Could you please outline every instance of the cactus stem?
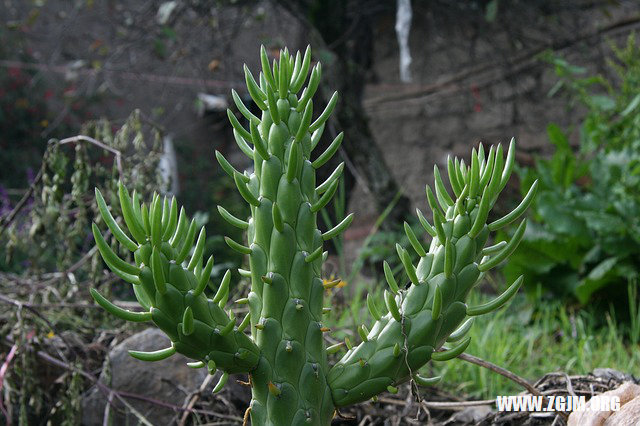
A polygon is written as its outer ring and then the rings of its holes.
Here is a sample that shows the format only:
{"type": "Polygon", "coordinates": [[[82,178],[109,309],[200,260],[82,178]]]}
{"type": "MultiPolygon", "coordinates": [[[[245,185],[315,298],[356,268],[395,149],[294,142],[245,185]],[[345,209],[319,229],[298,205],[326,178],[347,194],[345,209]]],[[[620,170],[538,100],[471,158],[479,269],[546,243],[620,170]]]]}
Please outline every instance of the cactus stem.
{"type": "Polygon", "coordinates": [[[436,211],[433,212],[434,223],[434,227],[436,231],[437,237],[440,244],[443,244],[446,240],[446,236],[443,225],[443,222],[445,222],[445,219],[440,212],[436,210],[436,211]]]}
{"type": "Polygon", "coordinates": [[[311,138],[311,150],[314,150],[318,144],[322,136],[324,131],[325,125],[323,124],[322,126],[312,133],[311,138]]]}
{"type": "Polygon", "coordinates": [[[483,187],[488,183],[493,171],[495,164],[495,153],[493,144],[489,151],[486,165],[482,171],[480,182],[480,186],[483,187]]]}
{"type": "Polygon", "coordinates": [[[513,282],[502,294],[491,301],[484,304],[472,307],[467,307],[467,314],[470,316],[475,316],[485,314],[495,310],[499,308],[504,305],[507,301],[513,297],[523,283],[523,276],[521,276],[513,282]]]}
{"type": "Polygon", "coordinates": [[[213,299],[212,299],[214,303],[219,303],[225,296],[225,292],[228,296],[229,285],[231,278],[231,271],[227,270],[224,275],[220,285],[213,299]]]}
{"type": "Polygon", "coordinates": [[[200,369],[198,368],[203,368],[205,367],[205,363],[202,361],[198,361],[194,362],[188,362],[187,365],[189,368],[200,369]]]}
{"type": "Polygon", "coordinates": [[[103,238],[95,222],[92,226],[92,232],[98,248],[103,259],[109,268],[115,273],[123,279],[134,284],[139,284],[140,281],[137,275],[140,273],[140,269],[124,261],[117,256],[103,238]]]}
{"type": "Polygon", "coordinates": [[[139,221],[134,212],[132,202],[127,190],[121,182],[118,182],[118,192],[120,204],[124,220],[127,227],[135,239],[137,241],[141,244],[145,243],[147,238],[146,233],[141,222],[139,221]]]}
{"type": "Polygon", "coordinates": [[[347,337],[345,337],[344,342],[348,349],[349,350],[353,349],[353,346],[350,340],[347,335],[347,337]]]}
{"type": "Polygon", "coordinates": [[[382,317],[376,305],[372,295],[369,292],[367,295],[367,305],[368,309],[372,316],[376,321],[379,321],[382,317]]]}
{"type": "Polygon", "coordinates": [[[119,307],[112,303],[101,295],[97,290],[91,288],[90,292],[94,300],[103,308],[112,314],[124,320],[128,321],[139,322],[149,321],[153,318],[150,312],[135,312],[123,309],[119,307]]]}
{"type": "Polygon", "coordinates": [[[236,323],[235,318],[236,317],[232,317],[228,323],[220,330],[220,336],[227,336],[234,328],[236,323]]]}
{"type": "Polygon", "coordinates": [[[224,388],[228,380],[229,375],[227,372],[223,372],[218,382],[214,387],[212,391],[213,394],[217,393],[224,388]]]}
{"type": "Polygon", "coordinates": [[[297,111],[300,112],[303,110],[307,103],[314,95],[318,87],[320,81],[322,68],[321,63],[317,63],[312,70],[308,85],[303,92],[300,101],[297,111]]]}
{"type": "Polygon", "coordinates": [[[261,204],[257,197],[251,192],[246,183],[240,176],[243,176],[238,173],[234,174],[234,180],[241,196],[252,206],[257,207],[261,204]]]}
{"type": "Polygon", "coordinates": [[[467,195],[469,190],[469,185],[465,184],[464,188],[462,190],[461,194],[456,201],[455,207],[455,211],[459,214],[461,215],[465,214],[466,211],[464,203],[466,200],[467,195]]]}
{"type": "Polygon", "coordinates": [[[293,79],[290,89],[292,93],[296,93],[299,91],[307,77],[309,71],[311,59],[311,50],[310,46],[307,46],[299,71],[296,73],[294,68],[293,79]]]}
{"type": "Polygon", "coordinates": [[[96,187],[95,191],[95,195],[99,211],[103,219],[112,233],[120,243],[121,243],[131,251],[135,251],[139,246],[134,241],[129,238],[119,226],[109,211],[105,201],[100,191],[96,187]]]}
{"type": "Polygon", "coordinates": [[[498,192],[502,191],[510,177],[513,168],[515,157],[515,138],[511,138],[508,150],[507,157],[503,171],[501,175],[500,184],[498,192]]]}
{"type": "Polygon", "coordinates": [[[177,352],[174,346],[164,349],[152,352],[134,351],[132,350],[128,351],[129,355],[137,359],[144,361],[149,361],[151,362],[160,361],[170,357],[177,352]]]}
{"type": "Polygon", "coordinates": [[[449,155],[447,158],[447,170],[450,183],[455,196],[459,198],[462,188],[462,186],[458,180],[456,175],[453,161],[449,155]]]}
{"type": "Polygon", "coordinates": [[[338,352],[345,344],[343,342],[339,342],[339,343],[329,346],[326,350],[327,354],[334,354],[338,352]]]}
{"type": "Polygon", "coordinates": [[[234,226],[245,231],[248,227],[248,222],[242,220],[234,216],[221,206],[217,206],[218,211],[223,219],[233,226],[234,226]]]}
{"type": "Polygon", "coordinates": [[[184,334],[187,336],[193,333],[194,329],[194,323],[193,312],[190,306],[189,306],[184,310],[182,328],[184,334]]]}
{"type": "Polygon", "coordinates": [[[312,131],[309,127],[312,118],[313,110],[313,102],[309,101],[305,107],[299,127],[295,135],[295,142],[301,142],[305,135],[312,131]]]}
{"type": "Polygon", "coordinates": [[[163,269],[162,261],[160,257],[159,250],[157,247],[153,247],[151,259],[151,267],[153,278],[154,283],[158,292],[163,296],[166,292],[166,280],[163,269]]]}
{"type": "Polygon", "coordinates": [[[476,318],[471,317],[473,318],[469,318],[452,333],[446,340],[448,342],[455,342],[463,338],[466,334],[471,328],[476,318]]]}
{"type": "Polygon", "coordinates": [[[201,261],[203,252],[204,250],[204,246],[206,238],[206,232],[204,227],[202,227],[198,237],[194,251],[189,263],[187,267],[188,270],[193,271],[198,261],[201,261]]]}
{"type": "Polygon", "coordinates": [[[185,236],[188,229],[187,225],[187,221],[186,214],[184,207],[183,206],[180,210],[179,218],[177,222],[177,226],[173,234],[169,240],[169,244],[175,249],[185,236]]]}
{"type": "Polygon", "coordinates": [[[358,326],[357,330],[363,342],[365,342],[369,341],[368,337],[369,331],[363,323],[362,325],[358,326]]]}
{"type": "Polygon", "coordinates": [[[434,176],[436,195],[437,198],[441,207],[445,210],[454,204],[454,202],[447,191],[442,180],[440,172],[438,166],[434,164],[434,176]]]}
{"type": "MultiPolygon", "coordinates": [[[[267,53],[265,46],[261,44],[260,55],[262,70],[263,74],[266,80],[273,90],[277,89],[274,77],[271,70],[267,53]]],[[[268,90],[267,92],[272,92],[268,90]]]]}
{"type": "Polygon", "coordinates": [[[471,160],[471,164],[469,186],[469,196],[471,199],[476,198],[479,187],[480,179],[479,172],[479,160],[477,152],[474,147],[472,151],[471,160]]]}
{"type": "Polygon", "coordinates": [[[434,352],[431,356],[432,361],[447,361],[456,357],[464,352],[470,343],[471,337],[467,337],[454,347],[448,350],[438,352],[434,352]]]}
{"type": "Polygon", "coordinates": [[[174,196],[171,201],[169,211],[166,227],[165,225],[164,230],[162,237],[162,241],[168,241],[176,230],[178,214],[178,207],[176,198],[174,196]]]}
{"type": "Polygon", "coordinates": [[[233,131],[234,139],[236,143],[243,153],[248,157],[252,159],[254,158],[254,150],[249,146],[248,141],[251,141],[251,134],[245,129],[240,124],[232,113],[228,108],[227,112],[230,120],[235,120],[235,123],[233,131]]]}
{"type": "Polygon", "coordinates": [[[522,238],[524,234],[526,227],[527,221],[525,218],[520,224],[517,229],[512,238],[503,249],[492,257],[485,261],[482,261],[479,266],[478,264],[478,268],[482,273],[496,266],[504,260],[516,249],[522,238]]]}
{"type": "Polygon", "coordinates": [[[419,285],[419,283],[414,265],[411,262],[410,257],[408,253],[400,244],[396,244],[396,248],[398,255],[411,282],[415,285],[419,285]]]}
{"type": "Polygon", "coordinates": [[[521,202],[513,211],[501,218],[489,224],[488,227],[490,231],[494,231],[499,229],[509,224],[520,217],[524,213],[531,203],[537,191],[538,181],[537,179],[531,186],[529,190],[526,195],[521,202]]]}
{"type": "Polygon", "coordinates": [[[283,232],[284,228],[281,212],[277,203],[273,201],[272,208],[272,218],[274,226],[275,229],[279,232],[283,232]]]}
{"type": "Polygon", "coordinates": [[[299,166],[300,159],[299,150],[299,144],[294,141],[291,145],[289,153],[287,168],[286,173],[286,178],[287,182],[291,183],[297,175],[297,173],[299,166]]]}
{"type": "Polygon", "coordinates": [[[273,280],[272,273],[267,274],[269,275],[265,275],[261,276],[261,278],[262,282],[269,285],[273,284],[273,280]]]}
{"type": "Polygon", "coordinates": [[[453,269],[455,257],[453,251],[453,245],[450,238],[447,238],[445,242],[444,263],[444,274],[445,278],[450,279],[453,275],[453,269]]]}
{"type": "Polygon", "coordinates": [[[193,246],[193,243],[195,236],[197,226],[194,219],[192,219],[188,229],[185,237],[181,245],[175,260],[178,265],[182,264],[188,255],[193,246]]]}
{"type": "Polygon", "coordinates": [[[420,386],[431,386],[436,384],[441,381],[442,376],[437,376],[430,378],[426,378],[418,374],[414,374],[413,377],[414,382],[420,386]]]}
{"type": "Polygon", "coordinates": [[[237,175],[246,182],[250,181],[248,177],[242,174],[232,166],[220,152],[216,149],[215,155],[218,162],[222,168],[230,177],[234,178],[235,175],[237,175]]]}
{"type": "Polygon", "coordinates": [[[352,222],[354,216],[353,212],[347,216],[338,224],[334,227],[326,232],[322,234],[322,239],[325,241],[329,240],[335,237],[340,234],[349,227],[352,222]]]}
{"type": "Polygon", "coordinates": [[[245,297],[246,298],[241,298],[236,300],[235,303],[243,305],[249,303],[249,299],[245,297]]]}
{"type": "Polygon", "coordinates": [[[399,343],[396,342],[394,345],[393,350],[393,356],[396,358],[400,356],[401,352],[401,348],[399,344],[399,343]]]}
{"type": "Polygon", "coordinates": [[[405,220],[404,225],[404,231],[408,238],[410,243],[414,250],[420,257],[426,257],[426,252],[424,248],[416,236],[409,224],[405,220]]]}
{"type": "Polygon", "coordinates": [[[277,106],[276,100],[274,95],[272,91],[268,90],[270,91],[267,91],[267,100],[268,110],[272,118],[275,125],[276,125],[280,124],[281,120],[277,106]]]}
{"type": "Polygon", "coordinates": [[[326,205],[330,201],[337,189],[338,185],[338,181],[334,181],[327,190],[316,202],[312,204],[310,209],[312,213],[316,213],[326,205]]]}
{"type": "Polygon", "coordinates": [[[434,217],[438,212],[440,215],[444,215],[444,210],[441,210],[441,207],[437,201],[435,196],[429,184],[428,186],[428,183],[425,187],[427,199],[428,204],[433,213],[434,217]]]}
{"type": "Polygon", "coordinates": [[[321,194],[327,190],[331,184],[341,176],[344,168],[344,162],[341,162],[326,180],[320,185],[316,189],[317,194],[321,194]]]}
{"type": "Polygon", "coordinates": [[[269,160],[270,156],[266,146],[265,142],[262,138],[258,130],[256,123],[250,122],[250,131],[251,141],[253,142],[255,149],[263,160],[265,161],[269,160]]]}
{"type": "Polygon", "coordinates": [[[440,318],[442,309],[442,292],[439,286],[436,283],[434,290],[434,295],[432,307],[432,318],[434,321],[440,318]]]}
{"type": "Polygon", "coordinates": [[[321,126],[325,124],[328,119],[333,111],[337,103],[338,99],[338,93],[336,90],[333,94],[324,110],[318,118],[310,125],[309,130],[312,132],[316,130],[321,126]]]}
{"type": "Polygon", "coordinates": [[[231,92],[233,100],[236,106],[240,112],[249,122],[257,125],[261,122],[258,117],[257,117],[252,113],[248,109],[243,102],[236,91],[232,88],[231,92]]]}
{"type": "Polygon", "coordinates": [[[399,309],[394,297],[393,294],[385,290],[384,295],[385,303],[389,311],[394,319],[398,322],[402,322],[402,317],[399,311],[399,309]]]}
{"type": "Polygon", "coordinates": [[[319,156],[312,163],[313,168],[317,170],[319,168],[327,162],[335,153],[341,144],[344,137],[344,133],[340,132],[335,138],[328,148],[319,156]]]}
{"type": "Polygon", "coordinates": [[[314,250],[311,254],[307,254],[305,257],[305,262],[307,263],[311,263],[318,259],[322,256],[322,246],[319,246],[318,248],[314,250]]]}
{"type": "Polygon", "coordinates": [[[243,320],[238,326],[238,332],[243,332],[250,323],[250,313],[248,313],[243,320]]]}
{"type": "Polygon", "coordinates": [[[385,278],[393,294],[398,294],[399,290],[399,288],[397,282],[394,277],[390,267],[386,261],[383,261],[383,267],[385,278]]]}
{"type": "Polygon", "coordinates": [[[252,252],[251,248],[245,246],[238,243],[229,237],[225,235],[225,241],[229,247],[238,252],[241,254],[245,254],[246,255],[251,253],[252,252]]]}
{"type": "Polygon", "coordinates": [[[481,251],[481,257],[482,257],[497,253],[507,245],[507,241],[501,241],[496,244],[485,248],[481,251]]]}
{"type": "Polygon", "coordinates": [[[485,187],[479,204],[478,209],[473,225],[468,233],[469,237],[474,238],[479,234],[485,225],[489,212],[491,206],[490,203],[490,197],[488,194],[488,187],[485,187]]]}

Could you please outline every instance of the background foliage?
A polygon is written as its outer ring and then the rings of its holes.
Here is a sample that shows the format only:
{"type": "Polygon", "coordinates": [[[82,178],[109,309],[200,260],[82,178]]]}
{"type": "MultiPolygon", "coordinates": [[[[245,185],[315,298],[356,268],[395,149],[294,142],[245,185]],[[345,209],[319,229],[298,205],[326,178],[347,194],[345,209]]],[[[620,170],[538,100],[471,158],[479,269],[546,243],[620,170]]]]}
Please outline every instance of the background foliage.
{"type": "Polygon", "coordinates": [[[613,301],[623,311],[627,310],[627,283],[636,281],[640,266],[640,123],[640,49],[637,45],[635,35],[631,35],[624,47],[611,46],[615,55],[609,64],[613,73],[612,77],[596,76],[585,76],[586,70],[570,64],[562,58],[548,55],[547,60],[554,65],[559,81],[550,94],[554,94],[562,90],[568,98],[570,108],[586,108],[585,118],[576,129],[563,130],[555,124],[550,124],[547,129],[550,142],[555,146],[552,158],[537,158],[534,167],[521,169],[522,188],[526,189],[534,179],[539,179],[540,185],[537,198],[532,207],[533,218],[522,243],[505,270],[508,277],[526,273],[529,289],[534,290],[538,285],[560,296],[571,296],[583,304],[592,301],[601,302],[604,309],[613,301]],[[569,141],[576,137],[579,142],[576,154],[569,141]]]}

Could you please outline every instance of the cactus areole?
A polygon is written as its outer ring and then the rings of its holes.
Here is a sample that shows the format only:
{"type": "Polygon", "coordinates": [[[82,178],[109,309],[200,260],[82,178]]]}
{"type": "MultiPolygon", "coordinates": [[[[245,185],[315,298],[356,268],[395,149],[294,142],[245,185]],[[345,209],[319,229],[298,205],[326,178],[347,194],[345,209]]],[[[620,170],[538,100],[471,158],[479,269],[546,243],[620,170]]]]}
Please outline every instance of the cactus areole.
{"type": "Polygon", "coordinates": [[[412,249],[421,257],[414,266],[406,249],[397,244],[397,251],[411,284],[406,288],[399,286],[385,261],[384,270],[389,287],[382,300],[366,299],[374,324],[358,328],[362,341],[357,347],[346,341],[346,352],[334,366],[328,366],[327,354],[342,351],[342,344],[327,347],[322,334],[329,331],[323,324],[323,296],[326,284],[321,278],[324,242],[342,233],[351,224],[352,214],[324,234],[317,226],[317,213],[332,199],[344,166],[340,164],[325,182],[317,183],[315,171],[329,160],[344,139],[341,132],[319,156],[314,152],[328,119],[338,100],[335,92],[322,113],[314,115],[312,98],[320,82],[321,64],[311,67],[311,50],[291,56],[285,48],[271,66],[265,48],[261,49],[262,71],[257,80],[244,68],[248,92],[262,112],[260,118],[252,113],[233,90],[235,104],[248,123],[246,127],[228,110],[237,145],[254,163],[253,173],[240,173],[217,151],[216,157],[252,210],[249,220],[237,219],[221,206],[218,211],[229,223],[246,231],[246,244],[226,238],[229,248],[249,256],[250,270],[239,272],[252,280],[249,296],[235,302],[248,304],[249,314],[237,319],[231,309],[226,310],[231,275],[228,270],[211,299],[206,294],[214,259],[203,260],[205,235],[175,202],[155,195],[148,205],[119,185],[119,201],[128,234],[117,224],[98,189],[95,194],[103,220],[118,241],[134,253],[135,265],[118,258],[94,223],[93,232],[99,250],[107,266],[122,279],[131,283],[143,312],[128,311],[115,306],[94,289],[90,292],[99,305],[126,321],[153,321],[173,342],[169,348],[150,353],[131,351],[132,356],[145,361],[160,361],[178,352],[193,360],[188,366],[223,372],[215,391],[220,390],[231,373],[248,373],[252,390],[250,418],[253,425],[329,425],[338,408],[364,401],[411,379],[418,385],[434,384],[438,378],[424,378],[417,373],[429,360],[444,361],[460,355],[470,343],[465,336],[475,316],[495,310],[507,302],[523,282],[521,277],[490,303],[472,307],[465,305],[466,294],[481,280],[484,272],[504,261],[521,241],[526,223],[522,220],[510,241],[486,247],[490,232],[512,223],[524,213],[536,192],[536,182],[520,205],[503,218],[487,224],[488,214],[508,180],[514,164],[513,140],[505,159],[501,145],[491,147],[486,155],[482,147],[472,152],[470,166],[457,159],[447,161],[448,177],[453,196],[446,189],[437,166],[434,170],[435,193],[427,185],[427,200],[432,210],[433,225],[418,211],[418,218],[432,242],[427,247],[406,223],[405,228],[412,249]]]}

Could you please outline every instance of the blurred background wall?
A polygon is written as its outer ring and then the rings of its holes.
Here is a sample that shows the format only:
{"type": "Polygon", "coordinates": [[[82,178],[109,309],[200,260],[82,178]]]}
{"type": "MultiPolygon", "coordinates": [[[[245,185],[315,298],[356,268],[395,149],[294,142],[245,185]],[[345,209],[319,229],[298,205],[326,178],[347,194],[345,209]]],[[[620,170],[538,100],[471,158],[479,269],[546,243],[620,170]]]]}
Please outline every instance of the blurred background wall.
{"type": "Polygon", "coordinates": [[[264,44],[272,55],[284,45],[295,51],[311,43],[325,68],[324,97],[337,88],[342,94],[339,113],[327,134],[345,129],[347,138],[339,160],[346,160],[349,171],[346,188],[349,210],[359,213],[347,239],[360,240],[399,187],[407,197],[394,210],[397,219],[408,215],[410,203],[424,208],[424,184],[431,181],[432,164],[444,165],[447,154],[467,155],[477,142],[508,142],[513,135],[519,141],[519,161],[528,163],[531,155],[548,147],[545,126],[552,121],[563,125],[575,122],[581,111],[548,94],[558,79],[544,55],[552,52],[593,71],[606,73],[605,59],[610,43],[622,40],[640,24],[636,1],[518,1],[478,0],[459,2],[419,0],[404,3],[410,6],[409,26],[410,81],[400,81],[399,47],[396,30],[398,2],[381,0],[343,1],[229,1],[5,0],[0,3],[1,30],[0,68],[3,78],[3,128],[15,131],[15,110],[24,110],[34,126],[14,135],[5,131],[0,138],[4,152],[15,148],[23,153],[21,162],[4,157],[0,178],[9,189],[26,186],[28,175],[49,138],[75,135],[84,120],[105,116],[117,123],[136,109],[169,134],[177,156],[180,197],[194,210],[207,210],[220,187],[210,183],[223,177],[213,156],[214,148],[225,152],[239,168],[249,164],[235,146],[226,117],[231,87],[243,93],[243,63],[257,74],[259,45],[264,44]]]}

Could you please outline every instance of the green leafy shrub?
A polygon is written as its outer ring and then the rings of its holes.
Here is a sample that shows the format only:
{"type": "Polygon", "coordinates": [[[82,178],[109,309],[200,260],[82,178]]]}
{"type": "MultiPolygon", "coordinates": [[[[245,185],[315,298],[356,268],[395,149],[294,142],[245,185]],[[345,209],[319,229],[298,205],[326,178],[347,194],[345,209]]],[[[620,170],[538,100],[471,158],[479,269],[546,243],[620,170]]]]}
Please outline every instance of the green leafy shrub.
{"type": "Polygon", "coordinates": [[[548,125],[547,132],[555,151],[551,159],[537,158],[534,167],[520,170],[523,188],[527,188],[532,180],[538,179],[540,183],[538,196],[532,207],[533,219],[522,243],[505,270],[508,276],[524,274],[531,290],[539,285],[557,294],[575,297],[582,305],[592,300],[619,301],[623,309],[626,305],[627,283],[637,277],[640,265],[640,143],[640,51],[632,35],[624,48],[619,49],[614,46],[615,59],[609,63],[615,74],[610,80],[600,76],[583,77],[587,70],[569,64],[561,58],[549,57],[561,81],[552,89],[552,94],[563,87],[568,94],[570,106],[586,108],[586,115],[579,127],[579,151],[575,153],[569,142],[569,132],[564,132],[555,124],[548,125]]]}

